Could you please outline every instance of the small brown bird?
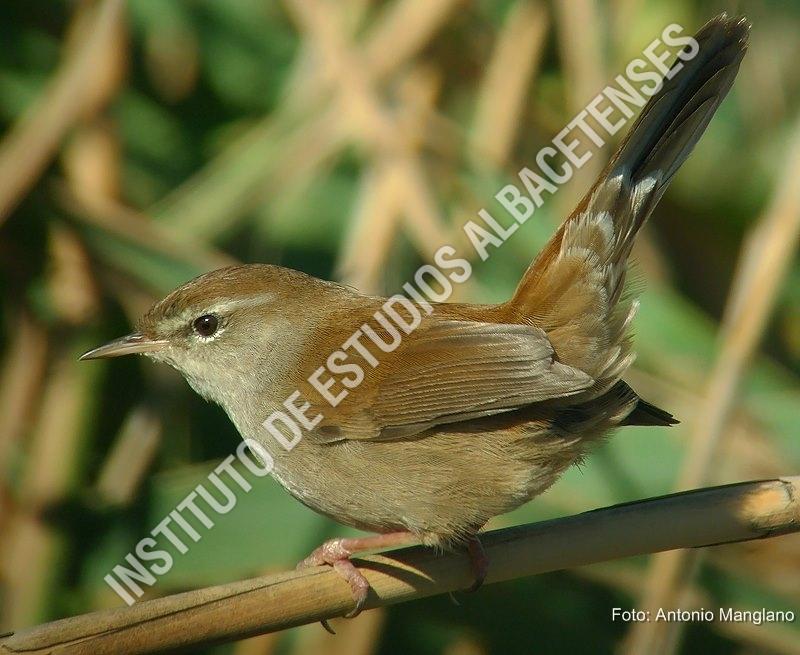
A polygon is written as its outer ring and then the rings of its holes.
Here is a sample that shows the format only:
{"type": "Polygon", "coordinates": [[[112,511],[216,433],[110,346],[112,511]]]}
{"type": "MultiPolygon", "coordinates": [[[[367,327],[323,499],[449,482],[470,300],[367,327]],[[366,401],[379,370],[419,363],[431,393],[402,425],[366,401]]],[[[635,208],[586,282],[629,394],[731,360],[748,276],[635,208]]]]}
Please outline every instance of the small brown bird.
{"type": "Polygon", "coordinates": [[[345,524],[379,534],[372,537],[333,540],[322,545],[300,565],[331,565],[350,583],[358,612],[367,598],[368,582],[348,558],[355,552],[414,541],[442,547],[468,546],[478,587],[489,566],[476,535],[490,518],[516,508],[551,486],[560,474],[614,427],[626,425],[671,425],[673,416],[641,399],[621,378],[633,359],[629,327],[636,303],[624,290],[628,258],[635,236],[698,139],[731,86],[747,47],[749,23],[722,15],[711,21],[695,36],[701,49],[694,58],[675,65],[661,90],[651,98],[603,174],[527,270],[510,301],[495,305],[433,304],[420,313],[421,321],[388,353],[374,338],[390,343],[400,333],[374,321],[386,299],[362,295],[346,287],[277,266],[251,265],[219,269],[190,281],[153,306],[137,325],[137,332],[84,354],[84,360],[139,352],[177,368],[200,395],[222,405],[242,436],[262,444],[274,458],[274,477],[302,503],[345,524]],[[290,450],[280,447],[264,423],[292,396],[313,425],[290,450]]]}

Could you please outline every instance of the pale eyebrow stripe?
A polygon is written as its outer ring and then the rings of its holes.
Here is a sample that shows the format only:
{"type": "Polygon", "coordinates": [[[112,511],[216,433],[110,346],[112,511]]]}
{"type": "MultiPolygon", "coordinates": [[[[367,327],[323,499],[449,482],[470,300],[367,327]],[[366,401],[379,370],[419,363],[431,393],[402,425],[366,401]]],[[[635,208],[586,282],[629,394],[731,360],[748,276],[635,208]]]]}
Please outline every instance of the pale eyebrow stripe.
{"type": "Polygon", "coordinates": [[[275,299],[275,294],[270,292],[264,292],[241,298],[221,301],[202,309],[191,311],[187,309],[182,312],[178,315],[164,321],[166,328],[171,329],[184,325],[201,315],[205,314],[214,313],[224,314],[237,309],[247,308],[271,301],[275,299]]]}
{"type": "Polygon", "coordinates": [[[236,299],[222,301],[210,306],[204,311],[207,313],[224,313],[233,310],[251,307],[275,300],[275,294],[270,292],[264,292],[258,294],[236,299]]]}

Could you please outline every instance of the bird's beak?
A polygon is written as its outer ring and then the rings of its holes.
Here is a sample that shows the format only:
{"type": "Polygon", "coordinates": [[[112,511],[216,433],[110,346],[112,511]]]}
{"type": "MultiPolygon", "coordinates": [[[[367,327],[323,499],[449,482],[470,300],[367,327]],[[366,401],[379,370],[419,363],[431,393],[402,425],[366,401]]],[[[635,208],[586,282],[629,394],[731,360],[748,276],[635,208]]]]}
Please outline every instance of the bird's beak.
{"type": "Polygon", "coordinates": [[[169,342],[165,340],[153,340],[139,333],[132,333],[86,352],[78,359],[83,360],[109,358],[132,354],[156,352],[164,348],[169,342]]]}

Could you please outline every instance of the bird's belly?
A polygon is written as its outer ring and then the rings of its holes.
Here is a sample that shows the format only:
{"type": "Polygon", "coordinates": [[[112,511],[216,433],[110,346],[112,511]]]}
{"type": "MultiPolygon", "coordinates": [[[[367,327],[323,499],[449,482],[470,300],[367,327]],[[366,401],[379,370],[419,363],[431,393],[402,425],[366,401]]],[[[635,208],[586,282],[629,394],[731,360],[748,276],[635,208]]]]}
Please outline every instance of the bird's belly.
{"type": "Polygon", "coordinates": [[[557,435],[536,425],[483,431],[460,431],[455,427],[433,429],[417,439],[381,442],[352,440],[323,444],[314,441],[313,435],[303,440],[290,452],[276,458],[274,476],[292,495],[309,507],[342,523],[361,529],[377,532],[408,530],[418,535],[425,543],[440,544],[455,541],[476,532],[492,517],[514,509],[551,485],[564,469],[583,454],[582,440],[557,435]]]}

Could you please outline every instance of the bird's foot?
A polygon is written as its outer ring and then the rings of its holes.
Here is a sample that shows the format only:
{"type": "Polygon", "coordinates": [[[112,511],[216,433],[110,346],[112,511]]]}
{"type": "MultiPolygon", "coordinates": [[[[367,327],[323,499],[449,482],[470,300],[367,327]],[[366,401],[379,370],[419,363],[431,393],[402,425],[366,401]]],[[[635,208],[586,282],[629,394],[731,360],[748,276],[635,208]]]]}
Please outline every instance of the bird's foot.
{"type": "MultiPolygon", "coordinates": [[[[317,548],[297,565],[297,569],[326,565],[330,566],[349,584],[355,605],[353,609],[344,618],[352,618],[358,615],[363,608],[368,596],[370,586],[366,578],[352,562],[349,558],[355,553],[407,544],[416,540],[411,532],[398,532],[359,538],[338,538],[327,541],[317,548]]],[[[323,625],[328,631],[332,631],[326,621],[322,621],[323,625]]]]}
{"type": "Polygon", "coordinates": [[[316,549],[296,566],[299,569],[318,566],[329,565],[349,584],[355,604],[354,609],[347,614],[345,618],[353,618],[360,613],[367,599],[369,588],[369,583],[365,577],[349,559],[354,551],[347,547],[347,539],[333,539],[325,543],[316,549]]]}

